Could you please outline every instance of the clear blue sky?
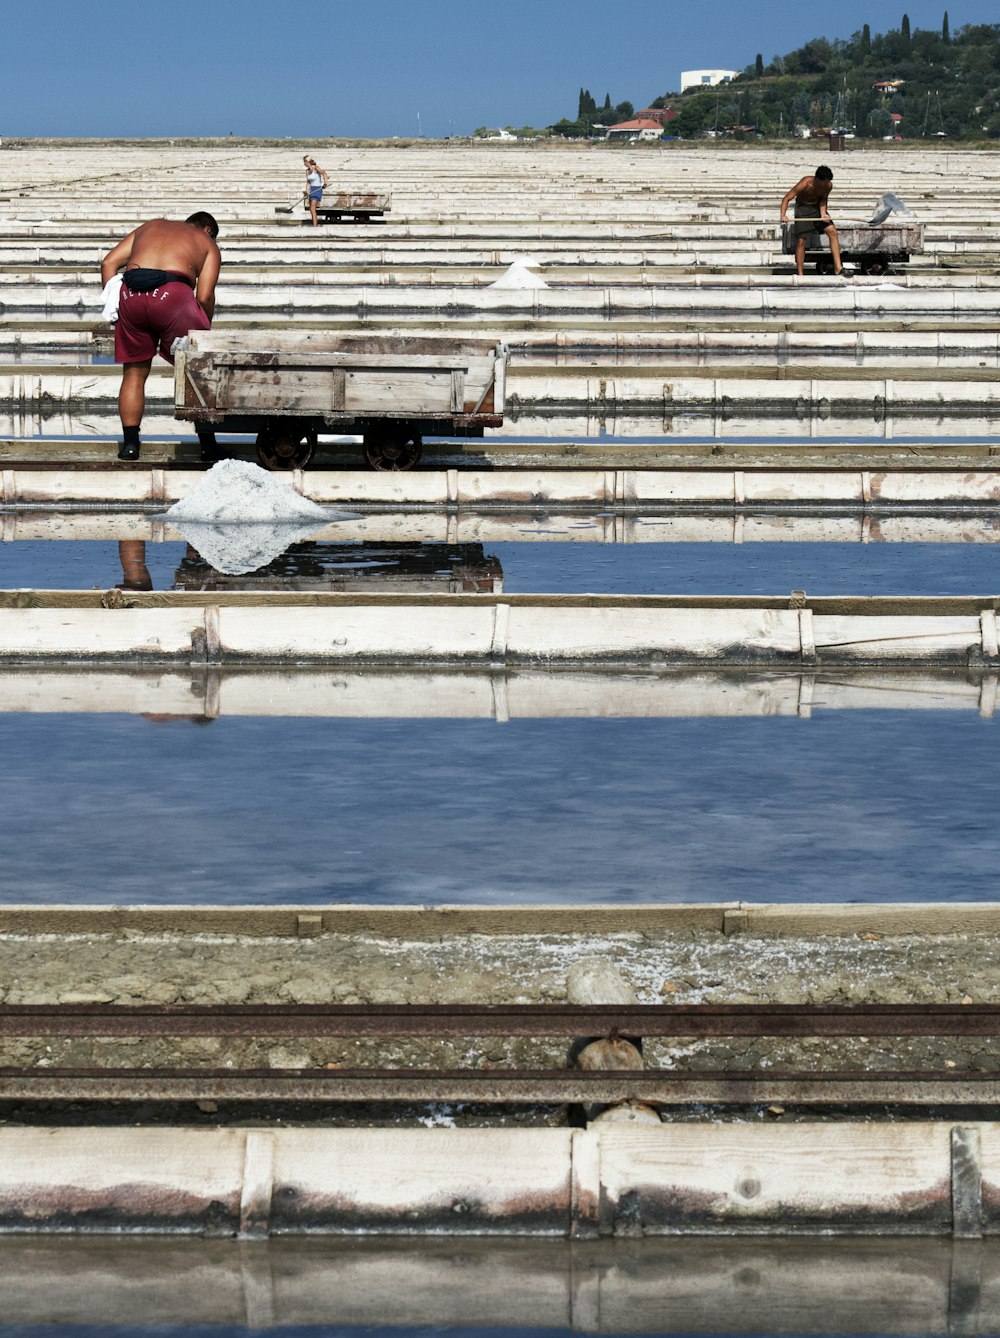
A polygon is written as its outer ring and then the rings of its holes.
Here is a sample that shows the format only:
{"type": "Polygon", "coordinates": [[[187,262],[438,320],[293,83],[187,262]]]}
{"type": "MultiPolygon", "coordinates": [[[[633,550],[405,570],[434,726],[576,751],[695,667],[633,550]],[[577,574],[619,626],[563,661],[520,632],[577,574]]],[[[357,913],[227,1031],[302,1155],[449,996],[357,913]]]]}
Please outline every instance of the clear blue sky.
{"type": "Polygon", "coordinates": [[[468,134],[479,125],[544,125],[576,113],[579,87],[638,106],[678,86],[681,69],[708,67],[743,68],[759,52],[768,60],[818,36],[847,38],[867,21],[875,33],[898,27],[905,11],[913,28],[940,28],[946,7],[952,32],[964,24],[1000,22],[997,0],[902,0],[847,0],[839,4],[794,4],[787,0],[710,0],[689,4],[658,0],[626,5],[609,0],[170,0],[155,7],[136,0],[8,0],[3,25],[0,136],[293,136],[392,136],[468,134]]]}

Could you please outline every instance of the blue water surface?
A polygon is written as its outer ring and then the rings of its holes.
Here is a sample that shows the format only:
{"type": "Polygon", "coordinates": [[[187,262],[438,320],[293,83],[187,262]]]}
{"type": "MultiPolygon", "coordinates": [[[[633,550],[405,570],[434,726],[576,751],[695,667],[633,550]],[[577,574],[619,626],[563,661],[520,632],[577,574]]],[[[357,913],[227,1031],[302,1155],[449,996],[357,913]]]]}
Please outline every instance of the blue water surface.
{"type": "Polygon", "coordinates": [[[30,714],[0,716],[0,812],[6,836],[0,899],[18,902],[537,902],[964,900],[995,899],[1000,850],[997,725],[971,712],[850,711],[790,717],[488,720],[220,718],[203,725],[133,716],[30,714]]]}
{"type": "MultiPolygon", "coordinates": [[[[993,543],[700,543],[663,543],[615,544],[524,541],[484,544],[484,555],[498,558],[503,570],[504,589],[511,593],[778,594],[802,588],[812,595],[919,595],[984,594],[1000,592],[1000,545],[993,543]]],[[[0,588],[108,588],[123,580],[117,544],[114,540],[19,541],[0,544],[0,588]]],[[[182,542],[146,543],[146,563],[156,589],[170,589],[187,548],[182,542]]]]}
{"type": "MultiPolygon", "coordinates": [[[[611,687],[605,718],[422,718],[418,709],[385,710],[402,718],[310,717],[307,685],[299,717],[223,715],[210,721],[118,714],[62,714],[40,677],[38,713],[0,714],[0,829],[5,834],[0,899],[19,902],[376,902],[443,903],[988,900],[997,897],[1000,827],[996,820],[998,754],[995,722],[976,713],[974,694],[963,710],[845,710],[722,718],[630,718],[631,679],[611,687]]],[[[991,544],[574,544],[527,542],[486,546],[501,562],[507,591],[772,593],[803,587],[813,594],[987,593],[1000,587],[996,547],[991,544]]],[[[0,545],[4,585],[107,586],[121,578],[115,541],[38,541],[0,545]]],[[[170,587],[185,545],[149,543],[146,556],[156,588],[170,587]]]]}

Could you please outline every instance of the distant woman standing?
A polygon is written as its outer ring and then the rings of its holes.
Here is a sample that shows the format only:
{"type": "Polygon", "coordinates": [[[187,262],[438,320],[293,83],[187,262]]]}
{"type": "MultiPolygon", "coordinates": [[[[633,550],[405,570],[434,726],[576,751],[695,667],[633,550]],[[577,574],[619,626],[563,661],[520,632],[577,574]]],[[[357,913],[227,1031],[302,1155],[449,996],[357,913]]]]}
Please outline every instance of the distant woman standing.
{"type": "Polygon", "coordinates": [[[314,227],[318,225],[317,206],[322,199],[323,192],[328,183],[328,175],[324,169],[320,168],[312,157],[306,155],[303,160],[306,174],[306,190],[303,197],[308,203],[312,221],[314,227]]]}

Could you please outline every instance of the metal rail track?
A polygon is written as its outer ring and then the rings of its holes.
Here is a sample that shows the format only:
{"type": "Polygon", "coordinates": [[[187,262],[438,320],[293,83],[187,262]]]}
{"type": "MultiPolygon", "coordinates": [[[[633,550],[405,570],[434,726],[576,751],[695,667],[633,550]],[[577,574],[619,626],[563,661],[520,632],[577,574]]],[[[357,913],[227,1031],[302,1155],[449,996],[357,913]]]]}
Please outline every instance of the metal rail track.
{"type": "MultiPolygon", "coordinates": [[[[809,1106],[866,1104],[915,1106],[1000,1105],[1000,1070],[962,1072],[847,1069],[827,1072],[743,1071],[440,1069],[349,1068],[333,1065],[313,1069],[0,1067],[0,1100],[167,1101],[201,1100],[412,1103],[440,1101],[512,1104],[612,1103],[630,1099],[660,1106],[786,1104],[809,1106]]],[[[343,1037],[362,1038],[506,1036],[836,1037],[939,1036],[974,1038],[1000,1036],[1000,1005],[701,1005],[614,1006],[538,1005],[397,1005],[145,1006],[85,1005],[0,1007],[0,1037],[343,1037]]]]}
{"type": "Polygon", "coordinates": [[[883,1105],[928,1107],[1000,1105],[1000,1071],[946,1076],[938,1072],[889,1072],[868,1074],[854,1070],[828,1073],[715,1071],[691,1072],[634,1071],[318,1069],[314,1070],[164,1069],[0,1069],[0,1101],[175,1102],[209,1100],[268,1102],[381,1103],[461,1102],[483,1104],[612,1104],[630,1100],[658,1106],[783,1104],[801,1106],[883,1105]]]}
{"type": "Polygon", "coordinates": [[[74,1004],[68,1005],[0,1005],[0,1037],[157,1037],[161,1036],[284,1037],[352,1036],[356,1037],[575,1036],[622,1035],[698,1037],[1000,1036],[1000,1004],[942,1005],[938,1004],[788,1005],[713,1004],[600,1006],[563,1004],[337,1005],[155,1005],[74,1004]]]}

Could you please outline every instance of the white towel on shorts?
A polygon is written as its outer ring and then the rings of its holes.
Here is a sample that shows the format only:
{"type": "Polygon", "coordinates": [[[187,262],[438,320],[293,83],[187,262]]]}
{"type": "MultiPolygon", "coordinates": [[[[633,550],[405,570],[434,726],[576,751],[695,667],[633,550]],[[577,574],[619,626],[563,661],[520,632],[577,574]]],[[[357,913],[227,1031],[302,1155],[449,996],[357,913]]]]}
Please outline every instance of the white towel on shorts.
{"type": "Polygon", "coordinates": [[[104,287],[101,296],[103,319],[112,322],[117,321],[122,280],[121,275],[114,275],[104,287]]]}

